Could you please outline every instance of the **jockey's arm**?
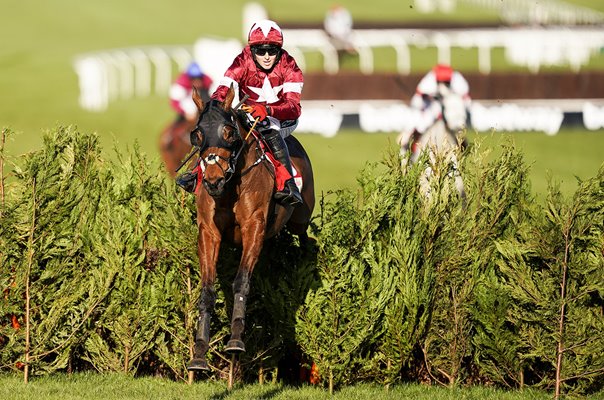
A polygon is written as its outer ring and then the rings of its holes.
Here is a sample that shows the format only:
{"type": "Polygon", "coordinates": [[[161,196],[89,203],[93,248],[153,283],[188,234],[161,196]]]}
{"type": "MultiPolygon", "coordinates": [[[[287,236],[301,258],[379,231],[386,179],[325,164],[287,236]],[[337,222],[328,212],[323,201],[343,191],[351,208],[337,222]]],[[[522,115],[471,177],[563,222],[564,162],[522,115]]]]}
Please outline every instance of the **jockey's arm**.
{"type": "Polygon", "coordinates": [[[303,86],[303,75],[292,56],[287,55],[287,57],[284,56],[281,61],[284,73],[284,80],[280,97],[278,102],[268,105],[269,109],[270,115],[279,120],[297,120],[301,114],[301,94],[303,86]]]}
{"type": "Polygon", "coordinates": [[[187,89],[180,85],[176,83],[171,85],[169,92],[170,104],[173,109],[179,114],[184,115],[185,111],[182,106],[182,102],[186,99],[188,93],[187,89]]]}
{"type": "Polygon", "coordinates": [[[243,74],[245,69],[245,65],[242,54],[239,54],[233,61],[232,63],[226,71],[223,77],[219,79],[218,86],[214,92],[211,96],[211,99],[215,99],[219,101],[224,101],[227,93],[231,85],[232,85],[236,93],[240,93],[239,84],[243,78],[243,74]]]}
{"type": "Polygon", "coordinates": [[[276,103],[268,105],[270,111],[270,115],[279,120],[295,120],[299,118],[301,114],[300,95],[302,84],[299,84],[299,91],[293,91],[285,92],[280,100],[276,103]]]}
{"type": "Polygon", "coordinates": [[[191,97],[189,97],[184,99],[180,102],[180,106],[183,111],[183,114],[188,121],[194,121],[197,119],[198,113],[197,105],[196,105],[191,97]]]}

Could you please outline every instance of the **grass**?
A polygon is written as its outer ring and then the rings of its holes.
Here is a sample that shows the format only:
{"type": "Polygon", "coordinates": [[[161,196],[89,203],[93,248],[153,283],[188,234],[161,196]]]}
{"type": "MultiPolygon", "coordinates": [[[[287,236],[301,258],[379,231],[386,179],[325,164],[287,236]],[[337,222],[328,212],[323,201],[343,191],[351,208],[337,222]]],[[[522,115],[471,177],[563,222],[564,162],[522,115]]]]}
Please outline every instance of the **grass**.
{"type": "Polygon", "coordinates": [[[482,399],[504,399],[508,400],[545,399],[551,398],[551,394],[534,390],[516,391],[504,391],[483,387],[476,387],[460,389],[452,389],[414,384],[393,386],[388,390],[378,385],[358,385],[337,390],[332,397],[325,389],[310,386],[292,387],[276,384],[265,384],[239,385],[228,391],[224,383],[199,381],[191,385],[158,378],[134,378],[119,374],[78,373],[73,375],[57,375],[33,378],[28,384],[24,384],[21,376],[11,375],[0,375],[0,398],[8,400],[28,400],[32,399],[43,400],[96,400],[172,399],[176,400],[199,399],[250,400],[248,399],[303,400],[325,399],[344,400],[369,399],[376,400],[413,399],[417,400],[482,399]]]}
{"type": "MultiPolygon", "coordinates": [[[[578,128],[564,128],[555,136],[548,136],[539,132],[491,133],[469,133],[470,142],[491,153],[490,157],[495,157],[500,153],[502,144],[510,143],[522,151],[525,161],[530,168],[529,178],[534,192],[540,200],[545,199],[549,182],[559,184],[562,193],[568,196],[573,194],[577,187],[578,179],[585,180],[594,177],[600,167],[604,165],[604,158],[601,151],[604,147],[604,135],[602,131],[588,131],[578,128]]],[[[356,180],[361,169],[372,163],[378,163],[383,159],[388,149],[394,146],[397,132],[368,134],[361,131],[347,129],[332,138],[309,134],[295,134],[307,150],[311,159],[315,176],[315,191],[317,198],[333,190],[356,187],[356,180]]],[[[132,123],[124,126],[123,130],[110,131],[110,135],[100,135],[104,156],[111,159],[114,155],[113,148],[131,147],[135,140],[139,142],[142,149],[159,169],[160,167],[156,141],[159,134],[144,120],[141,124],[132,123]],[[146,132],[147,140],[139,138],[146,132]],[[136,125],[141,127],[148,125],[139,132],[136,125]]],[[[15,147],[25,150],[20,134],[14,134],[7,145],[9,151],[15,147]]],[[[96,115],[88,124],[94,126],[103,126],[104,122],[96,115]]],[[[120,112],[126,113],[128,108],[124,107],[120,112]]],[[[86,133],[90,130],[80,129],[86,133]]]]}
{"type": "MultiPolygon", "coordinates": [[[[108,0],[101,2],[78,2],[74,0],[57,0],[41,2],[34,0],[2,0],[2,12],[0,16],[0,37],[4,38],[0,51],[0,127],[10,127],[21,134],[10,149],[16,154],[40,147],[41,133],[58,125],[74,124],[84,131],[97,131],[109,144],[114,135],[122,146],[138,138],[144,149],[155,153],[158,133],[172,118],[166,95],[113,101],[106,113],[92,113],[78,107],[79,87],[72,63],[75,56],[82,53],[111,49],[152,45],[193,44],[198,37],[205,35],[240,38],[242,34],[242,7],[248,0],[241,0],[204,4],[194,0],[177,0],[170,2],[157,2],[150,6],[143,0],[108,0]]],[[[359,0],[350,0],[346,3],[356,20],[398,21],[426,19],[486,21],[493,17],[482,9],[460,4],[460,9],[452,15],[424,15],[411,8],[414,0],[377,0],[370,2],[359,0]]],[[[285,2],[274,0],[260,1],[277,21],[298,20],[321,21],[329,4],[322,0],[310,0],[303,2],[285,2]]],[[[427,71],[436,58],[434,49],[413,49],[413,72],[427,71]]],[[[466,69],[476,68],[478,57],[469,50],[457,50],[452,53],[453,61],[466,69]]],[[[377,70],[394,70],[394,53],[389,49],[380,49],[376,54],[377,70]]],[[[598,0],[573,1],[604,12],[604,3],[598,0]]],[[[501,54],[493,53],[492,68],[512,68],[505,63],[501,54]]],[[[588,68],[593,69],[604,68],[604,55],[593,59],[588,68]]],[[[357,68],[353,59],[347,68],[357,68]]]]}

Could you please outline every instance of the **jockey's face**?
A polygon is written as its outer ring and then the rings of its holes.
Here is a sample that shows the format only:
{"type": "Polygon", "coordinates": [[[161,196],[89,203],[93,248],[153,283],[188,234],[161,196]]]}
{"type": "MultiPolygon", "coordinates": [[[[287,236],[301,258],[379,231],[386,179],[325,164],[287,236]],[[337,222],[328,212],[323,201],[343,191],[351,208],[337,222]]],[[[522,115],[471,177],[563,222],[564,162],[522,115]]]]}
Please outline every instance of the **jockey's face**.
{"type": "Polygon", "coordinates": [[[270,70],[274,65],[276,61],[279,51],[279,47],[262,47],[253,49],[253,53],[256,62],[259,66],[265,70],[270,70]]]}

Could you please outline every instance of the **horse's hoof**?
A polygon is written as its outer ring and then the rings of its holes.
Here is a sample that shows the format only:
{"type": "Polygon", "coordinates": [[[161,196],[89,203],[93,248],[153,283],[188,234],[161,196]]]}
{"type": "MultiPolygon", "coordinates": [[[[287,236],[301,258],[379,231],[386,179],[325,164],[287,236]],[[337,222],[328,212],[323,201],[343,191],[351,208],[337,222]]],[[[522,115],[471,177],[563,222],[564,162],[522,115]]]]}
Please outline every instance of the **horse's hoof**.
{"type": "Polygon", "coordinates": [[[245,346],[242,340],[232,339],[230,340],[229,340],[225,348],[225,351],[232,353],[236,353],[245,352],[245,346]]]}
{"type": "Polygon", "coordinates": [[[189,371],[206,371],[210,370],[209,366],[206,360],[202,359],[195,358],[190,361],[190,362],[187,367],[188,372],[189,371]]]}

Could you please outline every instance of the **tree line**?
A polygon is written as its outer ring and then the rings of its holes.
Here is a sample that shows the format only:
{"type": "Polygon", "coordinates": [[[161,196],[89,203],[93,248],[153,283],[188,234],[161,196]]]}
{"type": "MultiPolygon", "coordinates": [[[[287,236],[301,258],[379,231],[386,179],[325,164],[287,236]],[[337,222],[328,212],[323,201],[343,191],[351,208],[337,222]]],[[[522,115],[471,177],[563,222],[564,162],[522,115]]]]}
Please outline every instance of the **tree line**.
{"type": "MultiPolygon", "coordinates": [[[[508,142],[496,158],[476,144],[460,160],[468,198],[462,204],[450,178],[450,166],[442,159],[435,165],[429,198],[420,192],[417,182],[424,171],[421,164],[406,166],[395,149],[388,149],[381,162],[367,165],[359,175],[357,188],[329,192],[321,201],[311,232],[317,242],[302,244],[286,231],[267,244],[253,278],[246,324],[246,353],[240,357],[237,373],[241,380],[299,379],[298,365],[316,367],[320,383],[331,390],[363,381],[391,385],[409,381],[454,386],[483,384],[511,388],[533,387],[553,391],[555,395],[596,393],[604,386],[604,164],[593,178],[580,182],[575,194],[565,198],[553,183],[545,201],[537,201],[531,192],[527,165],[521,152],[508,142]]],[[[185,369],[192,352],[199,287],[194,203],[136,146],[116,151],[115,161],[104,160],[96,135],[81,133],[74,127],[59,127],[46,133],[42,149],[12,159],[5,151],[5,138],[13,133],[3,129],[0,151],[0,289],[0,370],[29,375],[86,370],[117,371],[133,375],[152,374],[185,381],[192,379],[185,369]]],[[[223,379],[231,362],[222,350],[228,333],[230,291],[239,256],[238,248],[223,246],[219,263],[218,294],[210,351],[211,379],[223,379]]]]}

